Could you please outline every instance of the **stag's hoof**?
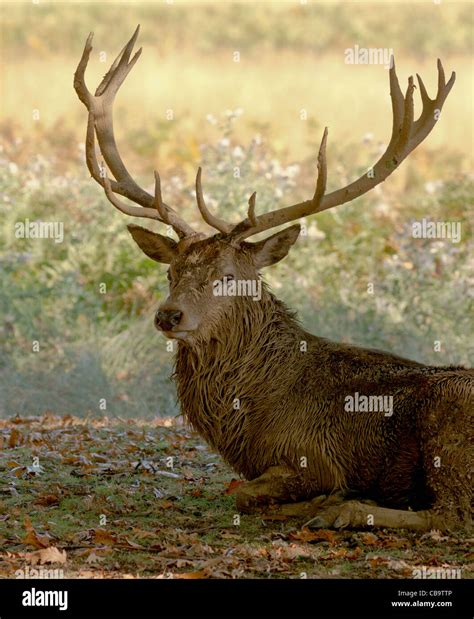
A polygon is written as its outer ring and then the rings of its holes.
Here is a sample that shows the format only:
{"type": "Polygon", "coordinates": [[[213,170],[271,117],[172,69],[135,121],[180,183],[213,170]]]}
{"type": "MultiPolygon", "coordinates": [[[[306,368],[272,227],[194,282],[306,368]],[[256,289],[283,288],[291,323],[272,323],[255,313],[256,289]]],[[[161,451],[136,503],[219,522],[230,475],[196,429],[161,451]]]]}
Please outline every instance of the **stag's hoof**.
{"type": "Polygon", "coordinates": [[[319,528],[326,529],[331,527],[331,523],[323,517],[321,516],[317,516],[309,521],[306,525],[312,528],[319,528]]]}
{"type": "Polygon", "coordinates": [[[306,526],[313,528],[322,528],[326,529],[335,527],[336,523],[343,511],[342,506],[334,506],[321,510],[316,516],[306,523],[306,526]]]}

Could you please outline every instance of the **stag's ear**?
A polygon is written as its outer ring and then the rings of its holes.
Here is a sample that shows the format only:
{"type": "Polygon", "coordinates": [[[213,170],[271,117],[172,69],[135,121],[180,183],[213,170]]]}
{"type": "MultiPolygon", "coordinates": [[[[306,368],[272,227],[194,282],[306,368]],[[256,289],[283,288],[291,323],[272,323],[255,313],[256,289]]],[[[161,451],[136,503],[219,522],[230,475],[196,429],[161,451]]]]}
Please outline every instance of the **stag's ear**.
{"type": "Polygon", "coordinates": [[[171,238],[158,234],[134,224],[127,225],[127,227],[134,240],[140,248],[147,256],[156,261],[162,263],[169,264],[177,254],[177,243],[171,238]]]}
{"type": "Polygon", "coordinates": [[[280,231],[266,239],[255,243],[251,243],[251,250],[253,254],[256,267],[259,268],[265,267],[276,263],[285,257],[288,253],[290,248],[296,241],[300,232],[300,225],[297,224],[280,231]]]}

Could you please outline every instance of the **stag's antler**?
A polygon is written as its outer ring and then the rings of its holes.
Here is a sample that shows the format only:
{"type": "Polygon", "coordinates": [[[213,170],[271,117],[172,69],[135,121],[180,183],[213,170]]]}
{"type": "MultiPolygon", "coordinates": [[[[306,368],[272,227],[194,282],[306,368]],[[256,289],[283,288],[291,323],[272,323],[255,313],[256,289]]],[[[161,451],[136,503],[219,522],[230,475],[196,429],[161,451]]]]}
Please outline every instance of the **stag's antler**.
{"type": "MultiPolygon", "coordinates": [[[[206,223],[235,240],[240,241],[255,234],[309,215],[317,213],[355,199],[385,180],[431,131],[439,117],[443,105],[455,81],[454,71],[446,84],[442,63],[438,58],[438,91],[435,99],[430,99],[421,77],[417,76],[423,108],[420,117],[414,122],[413,92],[415,88],[413,77],[409,77],[407,90],[404,97],[396,75],[394,60],[392,56],[390,72],[390,93],[392,104],[393,121],[391,138],[386,150],[370,172],[345,187],[326,195],[327,166],[326,157],[327,128],[325,128],[319,150],[317,164],[318,172],[315,192],[311,199],[257,216],[255,212],[255,192],[250,198],[247,218],[235,226],[222,220],[210,212],[205,204],[201,183],[201,171],[199,167],[196,179],[196,197],[199,210],[206,223]]],[[[93,95],[87,89],[84,76],[92,47],[92,32],[88,38],[74,77],[74,87],[80,99],[89,111],[86,140],[86,161],[92,177],[103,187],[108,198],[113,205],[125,214],[157,220],[172,226],[181,238],[197,234],[172,208],[162,201],[160,176],[155,171],[155,196],[150,195],[133,180],[119,155],[114,135],[112,109],[116,93],[141,54],[141,48],[130,58],[139,30],[139,25],[132,37],[118,56],[93,95]],[[105,170],[99,166],[95,149],[95,134],[106,163],[115,178],[111,182],[107,177],[105,170]],[[114,194],[120,194],[137,203],[140,207],[125,204],[114,194]]]]}
{"type": "Polygon", "coordinates": [[[316,189],[312,199],[256,216],[252,204],[249,209],[248,217],[234,228],[231,234],[240,240],[282,224],[329,209],[357,198],[384,181],[423,140],[430,132],[436,123],[443,105],[455,81],[455,72],[446,84],[442,63],[438,58],[438,90],[435,100],[430,99],[421,77],[417,75],[423,107],[420,117],[414,122],[413,92],[415,88],[413,77],[409,76],[406,94],[403,96],[396,73],[394,60],[392,56],[390,72],[390,93],[392,102],[393,122],[391,139],[385,152],[373,167],[370,175],[364,175],[345,187],[326,195],[325,194],[327,172],[326,153],[327,128],[325,128],[318,155],[318,175],[316,189]]]}
{"type": "Polygon", "coordinates": [[[138,50],[130,61],[130,57],[139,32],[139,25],[133,35],[116,59],[96,90],[95,95],[91,94],[85,83],[85,72],[92,48],[93,32],[89,35],[81,58],[74,76],[74,87],[78,96],[89,111],[86,140],[86,161],[92,177],[103,186],[108,199],[118,209],[128,215],[153,219],[171,225],[181,238],[195,234],[194,230],[169,206],[162,201],[159,175],[155,171],[155,198],[144,190],[135,182],[124,165],[117,148],[113,126],[113,105],[116,93],[140,56],[142,49],[138,50]],[[105,162],[115,178],[111,182],[107,177],[105,169],[99,166],[95,149],[95,134],[105,162]],[[120,194],[140,205],[140,207],[131,206],[121,201],[115,194],[120,194]]]}

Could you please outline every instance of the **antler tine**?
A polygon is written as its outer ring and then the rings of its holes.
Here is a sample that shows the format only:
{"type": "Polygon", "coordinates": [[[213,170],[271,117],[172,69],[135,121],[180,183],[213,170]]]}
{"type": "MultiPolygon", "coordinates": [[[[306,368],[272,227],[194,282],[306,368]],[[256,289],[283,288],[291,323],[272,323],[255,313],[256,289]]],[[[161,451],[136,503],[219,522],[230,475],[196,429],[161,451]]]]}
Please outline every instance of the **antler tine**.
{"type": "Polygon", "coordinates": [[[157,209],[155,197],[140,187],[133,179],[123,163],[116,144],[113,123],[113,104],[117,91],[141,55],[141,48],[130,58],[135,43],[139,33],[139,25],[131,38],[123,48],[98,86],[93,96],[85,84],[85,72],[92,48],[93,33],[89,34],[80,60],[74,76],[74,87],[79,98],[89,111],[86,139],[86,161],[92,177],[103,186],[107,196],[114,206],[126,214],[153,219],[171,224],[180,237],[196,234],[194,230],[175,213],[171,207],[162,202],[165,219],[157,209]],[[95,135],[97,138],[102,156],[116,180],[110,180],[103,177],[100,171],[95,150],[95,135]],[[117,198],[111,199],[115,192],[140,205],[142,209],[126,205],[117,198]]]}
{"type": "Polygon", "coordinates": [[[392,54],[390,61],[389,78],[390,90],[390,94],[392,105],[393,124],[392,125],[392,137],[400,131],[401,125],[403,120],[405,103],[404,99],[397,76],[394,56],[392,54]]]}
{"type": "Polygon", "coordinates": [[[111,183],[105,171],[103,178],[104,190],[108,199],[112,204],[116,208],[124,214],[132,216],[153,219],[161,221],[159,214],[155,209],[146,207],[128,205],[119,199],[112,190],[111,183]]]}
{"type": "Polygon", "coordinates": [[[248,214],[247,216],[252,226],[256,226],[257,222],[255,214],[256,192],[253,192],[249,199],[248,204],[249,206],[248,210],[248,214]]]}
{"type": "Polygon", "coordinates": [[[409,140],[412,131],[414,119],[414,108],[413,93],[415,88],[412,75],[408,79],[408,85],[404,101],[404,111],[398,143],[399,147],[403,147],[409,140]]]}
{"type": "Polygon", "coordinates": [[[392,56],[389,77],[393,119],[391,139],[385,152],[371,169],[371,174],[365,174],[350,184],[329,194],[325,194],[327,172],[326,155],[327,127],[324,132],[318,156],[318,177],[315,193],[312,199],[266,213],[256,217],[251,221],[249,216],[232,230],[232,236],[240,240],[266,230],[312,214],[318,213],[357,198],[385,180],[400,164],[423,140],[430,132],[436,123],[443,105],[455,81],[455,72],[446,84],[442,63],[438,59],[438,90],[435,100],[430,100],[421,77],[417,75],[423,107],[420,117],[414,122],[414,111],[413,94],[415,87],[413,77],[409,76],[406,94],[402,94],[396,72],[394,60],[392,56]]]}
{"type": "Polygon", "coordinates": [[[161,185],[161,180],[158,171],[154,170],[155,184],[155,190],[154,207],[156,208],[162,219],[166,224],[170,224],[169,218],[162,200],[161,185]]]}
{"type": "Polygon", "coordinates": [[[195,185],[196,189],[196,197],[197,205],[202,217],[207,224],[225,234],[229,233],[232,229],[232,226],[211,213],[206,206],[203,194],[201,179],[201,175],[202,171],[200,166],[197,172],[195,185]]]}
{"type": "Polygon", "coordinates": [[[159,173],[155,169],[154,173],[155,181],[155,196],[153,204],[160,216],[163,222],[171,226],[176,230],[179,237],[183,238],[186,236],[191,236],[195,234],[195,231],[182,220],[178,218],[175,212],[162,201],[161,182],[159,173]]]}
{"type": "Polygon", "coordinates": [[[103,78],[96,90],[95,95],[99,96],[107,91],[109,96],[114,96],[132,68],[142,53],[141,46],[134,55],[131,61],[129,62],[130,55],[137,39],[141,25],[138,25],[130,40],[126,43],[103,78]],[[113,89],[111,86],[113,83],[113,89]]]}
{"type": "Polygon", "coordinates": [[[317,169],[318,169],[316,189],[312,201],[314,205],[319,205],[325,193],[327,180],[327,171],[326,148],[328,132],[328,128],[325,127],[318,154],[317,169]]]}
{"type": "Polygon", "coordinates": [[[92,49],[92,40],[95,33],[91,32],[86,41],[83,52],[74,75],[74,88],[79,98],[88,109],[92,96],[85,83],[85,72],[92,49]]]}
{"type": "Polygon", "coordinates": [[[454,71],[448,84],[444,84],[444,74],[441,62],[438,60],[438,92],[435,100],[431,100],[428,96],[423,81],[417,75],[423,107],[421,115],[417,121],[413,122],[413,92],[415,88],[412,77],[409,78],[407,90],[404,97],[401,92],[395,68],[395,64],[392,60],[390,71],[390,92],[392,101],[393,121],[392,135],[386,150],[373,167],[371,175],[364,175],[346,187],[335,191],[324,196],[317,211],[317,213],[352,200],[368,191],[385,180],[424,139],[430,132],[436,123],[445,100],[455,81],[454,71]]]}
{"type": "Polygon", "coordinates": [[[438,72],[438,87],[435,99],[430,99],[427,92],[421,77],[417,74],[423,106],[422,112],[419,118],[414,124],[414,133],[419,143],[427,136],[438,119],[443,105],[456,79],[456,73],[453,71],[448,82],[445,84],[445,76],[443,67],[441,62],[438,58],[437,64],[438,72]]]}
{"type": "Polygon", "coordinates": [[[325,127],[319,149],[317,166],[318,172],[316,188],[312,199],[284,208],[266,213],[259,216],[255,216],[255,192],[251,197],[249,201],[249,209],[247,218],[232,229],[231,235],[235,240],[240,241],[253,235],[266,230],[306,216],[316,211],[323,198],[326,186],[327,176],[326,147],[329,128],[325,127]]]}

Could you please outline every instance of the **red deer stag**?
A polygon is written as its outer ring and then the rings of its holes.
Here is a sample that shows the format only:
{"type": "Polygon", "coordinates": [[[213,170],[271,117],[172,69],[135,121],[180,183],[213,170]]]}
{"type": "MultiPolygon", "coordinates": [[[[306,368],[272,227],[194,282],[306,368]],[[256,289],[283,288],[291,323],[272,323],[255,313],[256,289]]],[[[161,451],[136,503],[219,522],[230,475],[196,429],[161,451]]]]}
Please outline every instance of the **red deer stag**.
{"type": "Polygon", "coordinates": [[[414,529],[467,527],[470,522],[471,498],[470,469],[472,462],[468,424],[474,405],[474,373],[461,367],[430,367],[389,353],[333,342],[306,332],[290,312],[261,281],[260,270],[283,259],[297,239],[301,227],[295,224],[255,243],[246,240],[253,235],[351,201],[385,180],[432,130],[455,80],[454,72],[446,84],[443,66],[438,59],[438,89],[435,99],[429,97],[421,77],[417,76],[423,108],[420,117],[414,121],[414,80],[410,76],[405,96],[401,91],[393,62],[389,73],[393,123],[390,143],[369,174],[336,191],[325,194],[327,172],[326,157],[327,128],[319,148],[317,184],[312,199],[263,214],[255,213],[255,192],[249,200],[248,218],[233,226],[209,212],[203,197],[200,168],[196,180],[196,203],[205,222],[219,232],[209,237],[197,232],[163,201],[159,174],[155,172],[155,196],[138,186],[128,172],[117,149],[113,128],[112,109],[116,92],[140,56],[141,48],[130,58],[138,33],[138,27],[92,96],[86,86],[84,77],[91,50],[92,34],[88,38],[74,78],[75,91],[88,110],[86,161],[92,177],[101,185],[113,206],[127,215],[148,218],[172,226],[178,237],[178,241],[132,224],[127,227],[138,246],[151,259],[168,265],[169,296],[156,312],[155,325],[168,337],[178,340],[175,376],[183,416],[189,423],[230,466],[247,480],[237,492],[237,508],[247,512],[269,505],[283,513],[312,517],[314,526],[357,527],[368,525],[414,529]],[[348,396],[394,404],[389,415],[378,410],[351,412],[347,408],[348,396]],[[242,293],[241,283],[262,287],[258,301],[249,294],[217,294],[219,286],[242,293]],[[106,164],[116,180],[110,180],[99,165],[95,149],[95,136],[106,164]],[[118,198],[119,194],[140,205],[135,207],[118,198]]]}

